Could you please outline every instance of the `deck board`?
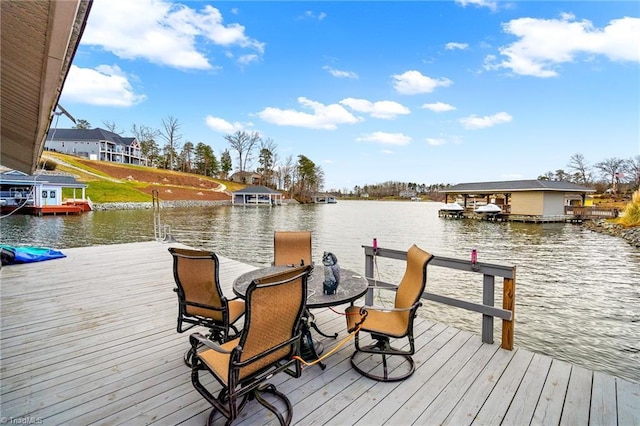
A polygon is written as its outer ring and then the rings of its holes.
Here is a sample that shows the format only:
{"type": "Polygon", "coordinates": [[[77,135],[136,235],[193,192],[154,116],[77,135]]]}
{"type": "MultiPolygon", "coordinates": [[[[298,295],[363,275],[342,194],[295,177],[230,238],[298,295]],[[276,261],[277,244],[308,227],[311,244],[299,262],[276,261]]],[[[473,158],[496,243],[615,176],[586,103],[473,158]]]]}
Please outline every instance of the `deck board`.
{"type": "MultiPolygon", "coordinates": [[[[172,259],[167,249],[177,243],[150,242],[65,249],[66,258],[30,264],[4,266],[0,272],[0,330],[1,416],[10,419],[41,419],[46,425],[144,425],[203,425],[212,408],[191,386],[189,369],[181,361],[188,344],[188,334],[176,333],[177,300],[173,290],[172,259]]],[[[326,371],[316,366],[306,367],[301,378],[294,379],[282,373],[271,379],[294,403],[294,425],[446,424],[537,424],[640,425],[640,384],[585,369],[519,348],[509,352],[496,345],[483,344],[477,335],[425,319],[416,320],[416,374],[406,381],[384,384],[362,377],[351,368],[352,340],[326,359],[326,371]]],[[[340,308],[314,310],[319,327],[327,333],[339,332],[338,340],[317,336],[328,351],[348,335],[340,308]]],[[[232,297],[231,285],[235,277],[256,267],[220,257],[223,292],[232,297]]],[[[235,425],[276,424],[275,418],[259,404],[249,403],[235,425]]]]}

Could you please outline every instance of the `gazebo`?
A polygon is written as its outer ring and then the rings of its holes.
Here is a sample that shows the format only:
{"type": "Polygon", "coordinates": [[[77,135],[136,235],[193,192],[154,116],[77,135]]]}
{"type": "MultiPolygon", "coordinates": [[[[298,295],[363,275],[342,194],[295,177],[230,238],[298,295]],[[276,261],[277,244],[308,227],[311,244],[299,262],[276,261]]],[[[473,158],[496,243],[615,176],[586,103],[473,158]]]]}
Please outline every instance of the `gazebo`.
{"type": "Polygon", "coordinates": [[[232,204],[235,205],[282,205],[282,201],[284,197],[282,193],[265,186],[248,186],[241,190],[232,193],[232,204]]]}

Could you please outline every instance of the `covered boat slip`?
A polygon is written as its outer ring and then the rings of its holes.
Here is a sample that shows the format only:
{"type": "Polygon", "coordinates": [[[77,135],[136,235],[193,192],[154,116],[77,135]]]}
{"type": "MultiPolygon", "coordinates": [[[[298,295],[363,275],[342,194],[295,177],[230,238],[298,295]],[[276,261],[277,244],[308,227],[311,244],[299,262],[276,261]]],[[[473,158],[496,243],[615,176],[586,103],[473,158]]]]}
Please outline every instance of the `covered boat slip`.
{"type": "MultiPolygon", "coordinates": [[[[212,407],[192,387],[189,370],[181,361],[188,344],[188,334],[176,333],[177,298],[173,291],[172,260],[167,248],[179,244],[154,242],[101,246],[61,250],[67,257],[44,262],[4,266],[1,270],[1,415],[16,422],[39,421],[47,425],[127,424],[204,425],[212,407]]],[[[306,368],[298,380],[281,373],[271,380],[294,404],[293,424],[448,424],[551,424],[640,425],[640,384],[595,372],[516,347],[513,351],[501,349],[499,344],[483,344],[479,335],[419,318],[416,324],[416,374],[403,382],[379,383],[363,377],[351,368],[352,340],[325,361],[326,371],[314,366],[306,368]]],[[[233,279],[256,267],[220,256],[222,289],[230,296],[233,279]]],[[[328,309],[313,311],[323,332],[339,332],[339,340],[346,336],[344,317],[328,309]]],[[[275,418],[259,404],[250,401],[235,424],[276,424],[275,418]]],[[[325,351],[336,345],[334,339],[323,339],[325,351]]]]}

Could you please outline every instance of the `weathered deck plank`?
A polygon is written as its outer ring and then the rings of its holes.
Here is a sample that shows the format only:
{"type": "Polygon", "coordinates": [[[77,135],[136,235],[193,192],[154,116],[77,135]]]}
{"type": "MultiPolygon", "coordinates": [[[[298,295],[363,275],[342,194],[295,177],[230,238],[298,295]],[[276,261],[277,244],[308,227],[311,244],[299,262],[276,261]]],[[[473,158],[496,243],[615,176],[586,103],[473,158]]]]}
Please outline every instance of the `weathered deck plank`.
{"type": "MultiPolygon", "coordinates": [[[[191,386],[189,369],[181,361],[188,344],[188,335],[176,333],[176,300],[168,246],[175,244],[154,242],[91,247],[63,250],[68,257],[46,262],[4,267],[0,272],[0,329],[1,416],[14,423],[29,417],[50,425],[125,424],[202,425],[212,408],[191,386]]],[[[351,341],[325,360],[326,371],[312,365],[296,380],[282,373],[271,380],[293,401],[295,425],[401,424],[545,424],[640,425],[640,384],[585,369],[519,348],[510,352],[481,342],[479,336],[419,318],[416,322],[416,374],[409,379],[398,383],[380,383],[362,377],[352,369],[349,360],[354,345],[351,341]]],[[[344,317],[328,308],[314,311],[321,330],[340,333],[338,341],[346,336],[344,317]]],[[[221,257],[221,285],[230,297],[233,278],[256,267],[221,257]]],[[[275,424],[274,416],[257,404],[248,404],[236,424],[275,424]]],[[[334,339],[320,338],[328,351],[337,343],[334,339]]]]}

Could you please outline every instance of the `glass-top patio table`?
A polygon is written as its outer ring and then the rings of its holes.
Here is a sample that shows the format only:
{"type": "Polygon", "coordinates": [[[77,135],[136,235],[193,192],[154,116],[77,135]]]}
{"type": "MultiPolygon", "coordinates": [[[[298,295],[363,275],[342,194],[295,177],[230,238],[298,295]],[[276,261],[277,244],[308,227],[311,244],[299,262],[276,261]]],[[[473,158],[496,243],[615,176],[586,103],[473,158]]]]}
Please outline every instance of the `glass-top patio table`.
{"type": "MultiPolygon", "coordinates": [[[[360,274],[346,269],[340,268],[340,280],[335,294],[329,295],[324,293],[323,289],[324,275],[324,270],[322,266],[315,266],[308,277],[307,286],[307,299],[305,317],[303,323],[303,358],[307,361],[313,361],[319,358],[318,354],[322,352],[323,348],[320,342],[314,342],[310,332],[311,327],[324,337],[337,338],[338,334],[328,335],[319,330],[314,317],[309,310],[315,308],[319,308],[335,306],[353,302],[367,293],[368,281],[360,274]]],[[[242,274],[234,280],[233,291],[238,297],[245,298],[247,288],[254,279],[281,272],[292,266],[268,266],[242,274]]],[[[320,362],[318,363],[323,370],[326,366],[320,362]]]]}

